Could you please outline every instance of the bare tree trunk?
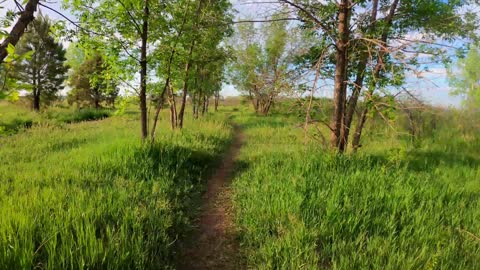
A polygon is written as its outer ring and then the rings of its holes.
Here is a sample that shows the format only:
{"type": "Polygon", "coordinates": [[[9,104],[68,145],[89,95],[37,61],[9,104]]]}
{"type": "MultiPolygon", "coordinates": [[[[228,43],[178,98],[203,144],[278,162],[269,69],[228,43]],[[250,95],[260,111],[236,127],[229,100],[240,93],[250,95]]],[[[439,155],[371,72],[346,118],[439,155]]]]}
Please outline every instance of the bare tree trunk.
{"type": "Polygon", "coordinates": [[[184,115],[186,104],[188,93],[188,79],[190,68],[191,62],[191,58],[195,42],[194,40],[193,40],[190,47],[189,54],[189,59],[186,64],[185,67],[185,75],[183,86],[183,92],[182,101],[180,109],[178,116],[178,126],[180,129],[183,128],[184,119],[184,115]]]}
{"type": "MultiPolygon", "coordinates": [[[[382,49],[381,47],[378,54],[377,63],[374,69],[373,74],[373,81],[366,96],[367,100],[371,98],[375,89],[377,85],[377,80],[379,77],[381,71],[384,66],[384,57],[388,49],[386,48],[387,44],[388,32],[389,29],[392,24],[396,9],[400,0],[394,0],[391,6],[388,14],[385,19],[386,27],[385,27],[381,37],[382,49]]],[[[361,136],[362,134],[362,130],[364,127],[369,108],[367,106],[363,112],[359,123],[356,129],[354,138],[352,142],[353,150],[356,151],[359,145],[361,136]]]]}
{"type": "Polygon", "coordinates": [[[357,68],[357,73],[355,83],[352,94],[346,106],[344,121],[341,134],[342,137],[340,141],[340,147],[346,150],[348,144],[350,131],[354,113],[356,108],[363,84],[364,78],[364,74],[366,70],[366,66],[368,58],[368,53],[367,55],[363,55],[357,68]]]}
{"type": "Polygon", "coordinates": [[[365,108],[362,113],[356,128],[353,139],[352,144],[353,151],[356,152],[360,146],[360,141],[363,128],[365,124],[368,111],[368,110],[369,109],[365,108]]]}
{"type": "Polygon", "coordinates": [[[341,131],[343,120],[346,96],[346,90],[345,86],[347,77],[347,49],[349,37],[349,25],[348,23],[349,19],[350,5],[348,0],[341,0],[339,7],[338,20],[338,33],[339,37],[336,42],[336,63],[334,89],[334,112],[331,127],[332,128],[330,143],[332,148],[336,148],[340,153],[344,153],[344,148],[340,143],[341,131]]]}
{"type": "Polygon", "coordinates": [[[256,96],[256,91],[257,93],[256,88],[258,87],[254,86],[255,97],[253,96],[252,91],[249,90],[249,97],[251,101],[254,108],[256,114],[258,114],[259,110],[259,102],[257,97],[256,96]]]}
{"type": "Polygon", "coordinates": [[[202,109],[202,118],[205,114],[207,109],[207,100],[206,95],[203,95],[203,99],[202,104],[203,104],[202,109]]]}
{"type": "Polygon", "coordinates": [[[170,107],[170,119],[172,131],[177,125],[177,119],[176,102],[172,87],[169,84],[168,89],[168,100],[170,107]]]}
{"type": "Polygon", "coordinates": [[[210,97],[206,97],[206,103],[205,112],[208,113],[209,105],[209,103],[210,97]]]}
{"type": "Polygon", "coordinates": [[[29,0],[26,5],[24,9],[20,14],[20,16],[7,37],[0,45],[0,63],[3,63],[4,59],[8,56],[7,48],[10,43],[14,46],[17,44],[20,38],[24,33],[29,23],[31,23],[34,19],[34,14],[37,10],[37,7],[39,3],[39,0],[29,0]]]}
{"type": "MultiPolygon", "coordinates": [[[[168,63],[167,72],[167,78],[165,82],[164,87],[162,91],[161,96],[157,105],[155,116],[151,133],[151,137],[153,141],[156,131],[156,130],[159,114],[164,101],[164,96],[166,91],[169,86],[171,78],[171,68],[174,57],[176,53],[176,46],[179,38],[182,34],[184,30],[184,26],[186,22],[188,10],[188,6],[186,6],[184,14],[182,24],[180,30],[177,34],[174,42],[171,48],[171,51],[168,63]]],[[[175,119],[176,117],[176,109],[175,111],[175,119]]],[[[173,96],[173,91],[172,94],[173,96]]]]}
{"type": "Polygon", "coordinates": [[[197,106],[196,102],[198,97],[198,93],[196,92],[195,91],[192,95],[192,114],[195,115],[196,106],[197,106]]]}
{"type": "MultiPolygon", "coordinates": [[[[347,148],[349,139],[349,135],[354,114],[363,85],[368,59],[368,52],[365,47],[365,50],[361,52],[359,63],[357,69],[356,79],[354,83],[353,90],[352,94],[347,104],[346,111],[344,119],[344,123],[342,127],[342,138],[341,140],[342,148],[347,148]]],[[[372,11],[370,21],[370,25],[368,31],[373,33],[375,31],[377,18],[378,6],[378,0],[373,0],[372,7],[372,11]]]]}
{"type": "MultiPolygon", "coordinates": [[[[192,39],[189,51],[188,58],[188,59],[185,66],[185,76],[183,88],[183,93],[182,102],[178,117],[177,118],[178,124],[177,122],[179,129],[183,128],[184,116],[185,109],[188,92],[188,77],[192,59],[192,56],[195,45],[196,39],[195,41],[195,36],[193,36],[192,39]]],[[[198,22],[202,5],[202,0],[199,0],[196,12],[196,16],[194,28],[194,35],[198,26],[198,22]]]]}
{"type": "Polygon", "coordinates": [[[38,85],[39,78],[38,71],[36,67],[36,54],[33,58],[34,62],[32,74],[33,72],[33,84],[32,99],[33,97],[32,103],[32,107],[34,111],[38,112],[40,109],[40,91],[38,87],[39,83],[38,85]]]}
{"type": "Polygon", "coordinates": [[[215,102],[214,100],[215,112],[219,111],[218,110],[219,102],[220,95],[219,91],[216,91],[215,94],[215,102]]]}
{"type": "Polygon", "coordinates": [[[33,108],[36,112],[40,111],[40,93],[38,89],[34,89],[33,94],[33,108]]]}
{"type": "Polygon", "coordinates": [[[142,27],[141,40],[141,49],[140,68],[141,66],[140,75],[140,91],[139,96],[140,100],[141,122],[141,135],[143,140],[147,139],[148,133],[148,126],[147,103],[146,95],[147,89],[147,51],[148,29],[148,23],[149,13],[148,0],[144,0],[143,23],[142,27]]]}

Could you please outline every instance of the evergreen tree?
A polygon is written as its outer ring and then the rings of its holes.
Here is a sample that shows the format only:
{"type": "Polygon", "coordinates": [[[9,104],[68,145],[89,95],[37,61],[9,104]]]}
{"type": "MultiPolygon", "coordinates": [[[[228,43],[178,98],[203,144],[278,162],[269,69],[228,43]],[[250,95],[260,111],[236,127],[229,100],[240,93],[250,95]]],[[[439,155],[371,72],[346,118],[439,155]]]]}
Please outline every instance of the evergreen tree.
{"type": "Polygon", "coordinates": [[[62,44],[55,41],[50,32],[51,21],[47,18],[39,17],[29,25],[25,34],[17,45],[17,50],[18,54],[24,54],[32,51],[32,56],[16,63],[13,77],[20,82],[20,87],[25,90],[29,90],[33,109],[39,112],[41,104],[47,104],[56,99],[59,92],[64,88],[63,83],[66,77],[68,67],[64,65],[65,57],[65,50],[62,44]]]}

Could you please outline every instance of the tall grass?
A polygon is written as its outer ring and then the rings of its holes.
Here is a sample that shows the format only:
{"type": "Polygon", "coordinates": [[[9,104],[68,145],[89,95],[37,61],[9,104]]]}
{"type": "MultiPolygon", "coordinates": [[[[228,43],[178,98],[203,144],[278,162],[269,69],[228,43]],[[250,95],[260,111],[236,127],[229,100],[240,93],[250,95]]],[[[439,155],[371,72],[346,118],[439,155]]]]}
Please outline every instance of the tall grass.
{"type": "Polygon", "coordinates": [[[447,128],[436,132],[436,136],[412,147],[400,141],[393,143],[388,140],[375,141],[375,136],[366,137],[368,147],[356,155],[336,156],[320,150],[314,141],[304,146],[302,129],[297,128],[294,120],[283,117],[258,118],[251,116],[237,116],[236,120],[244,127],[247,138],[238,166],[239,170],[234,181],[234,203],[242,250],[250,268],[265,269],[480,269],[480,159],[478,155],[480,148],[479,136],[462,137],[456,131],[447,128]]]}
{"type": "Polygon", "coordinates": [[[189,121],[183,132],[170,132],[166,124],[161,125],[156,145],[140,144],[138,119],[124,116],[111,118],[97,122],[86,122],[65,126],[39,126],[13,136],[0,138],[0,269],[172,269],[175,256],[176,241],[189,231],[198,196],[203,190],[205,177],[230,139],[231,131],[226,122],[209,120],[189,121]]]}
{"type": "Polygon", "coordinates": [[[50,107],[46,110],[41,112],[35,112],[22,102],[14,103],[0,101],[0,135],[11,135],[36,125],[58,125],[74,123],[86,121],[100,120],[112,116],[112,110],[108,109],[99,109],[87,108],[78,110],[73,108],[63,107],[50,107]]]}

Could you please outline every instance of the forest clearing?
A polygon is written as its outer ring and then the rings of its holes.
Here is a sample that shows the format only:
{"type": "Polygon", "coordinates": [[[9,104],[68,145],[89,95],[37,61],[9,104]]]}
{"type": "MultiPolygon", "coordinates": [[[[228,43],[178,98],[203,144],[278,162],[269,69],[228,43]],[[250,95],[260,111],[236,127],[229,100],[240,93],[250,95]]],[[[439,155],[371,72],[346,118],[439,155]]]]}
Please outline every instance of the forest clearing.
{"type": "Polygon", "coordinates": [[[300,0],[251,1],[205,0],[101,0],[48,2],[39,0],[9,1],[1,2],[0,87],[0,269],[480,269],[480,62],[478,3],[473,1],[361,0],[304,1],[300,0]]]}

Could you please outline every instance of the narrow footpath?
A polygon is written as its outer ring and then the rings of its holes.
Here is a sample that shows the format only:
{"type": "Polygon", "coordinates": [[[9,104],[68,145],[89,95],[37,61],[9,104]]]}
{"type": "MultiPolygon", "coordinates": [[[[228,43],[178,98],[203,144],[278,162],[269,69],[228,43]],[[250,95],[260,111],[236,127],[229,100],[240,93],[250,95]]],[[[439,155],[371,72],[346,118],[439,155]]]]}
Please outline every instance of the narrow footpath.
{"type": "Polygon", "coordinates": [[[244,137],[242,131],[239,126],[234,126],[234,140],[229,149],[224,155],[221,164],[209,180],[207,186],[207,190],[203,198],[201,213],[197,222],[197,230],[194,234],[190,242],[183,251],[179,259],[177,269],[240,269],[242,268],[238,257],[238,246],[235,240],[235,236],[231,200],[231,194],[230,185],[232,178],[232,174],[235,167],[235,161],[244,141],[244,137]]]}

